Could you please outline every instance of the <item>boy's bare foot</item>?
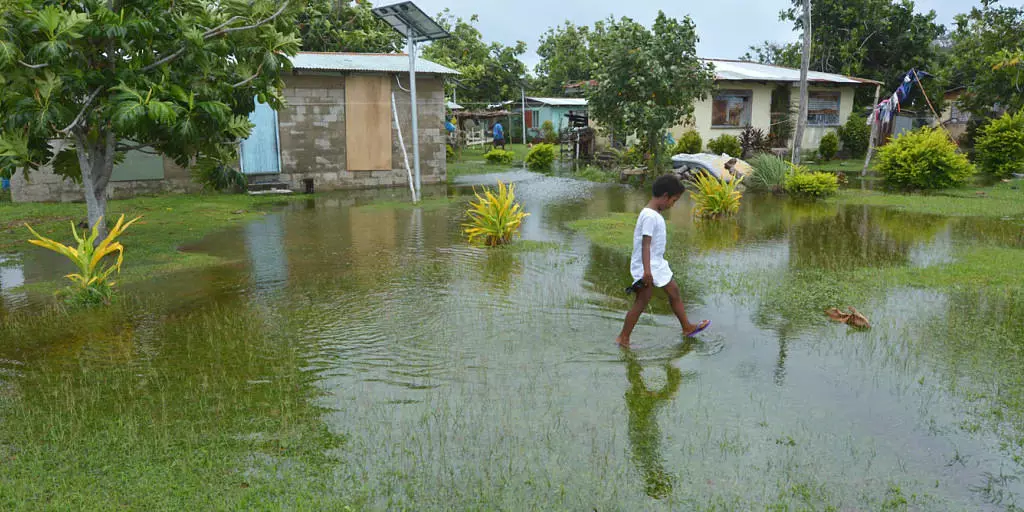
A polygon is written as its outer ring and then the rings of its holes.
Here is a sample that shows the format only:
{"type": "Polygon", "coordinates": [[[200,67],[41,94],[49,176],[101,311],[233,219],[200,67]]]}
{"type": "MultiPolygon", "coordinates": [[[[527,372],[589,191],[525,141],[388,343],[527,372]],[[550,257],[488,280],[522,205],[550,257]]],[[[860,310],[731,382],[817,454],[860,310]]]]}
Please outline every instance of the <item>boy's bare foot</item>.
{"type": "Polygon", "coordinates": [[[688,326],[688,328],[684,330],[684,335],[688,337],[697,334],[701,332],[710,326],[711,322],[708,320],[702,320],[699,324],[688,326]]]}
{"type": "Polygon", "coordinates": [[[620,347],[627,348],[630,346],[630,341],[628,337],[625,338],[621,336],[617,336],[616,342],[620,347]]]}

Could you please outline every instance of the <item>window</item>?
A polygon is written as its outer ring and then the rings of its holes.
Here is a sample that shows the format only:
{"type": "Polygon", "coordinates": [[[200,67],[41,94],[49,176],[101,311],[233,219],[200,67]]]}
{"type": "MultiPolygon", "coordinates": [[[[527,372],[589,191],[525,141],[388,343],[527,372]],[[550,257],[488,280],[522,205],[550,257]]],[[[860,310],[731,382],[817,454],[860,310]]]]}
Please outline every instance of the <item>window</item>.
{"type": "Polygon", "coordinates": [[[712,122],[712,126],[725,128],[734,127],[742,127],[750,124],[752,104],[752,91],[723,91],[713,98],[712,122]]]}
{"type": "Polygon", "coordinates": [[[539,128],[541,123],[539,119],[540,117],[540,110],[525,110],[525,123],[527,128],[539,128]]]}
{"type": "Polygon", "coordinates": [[[839,108],[840,100],[840,93],[836,92],[809,92],[808,115],[807,121],[809,126],[836,126],[840,124],[839,108]]]}

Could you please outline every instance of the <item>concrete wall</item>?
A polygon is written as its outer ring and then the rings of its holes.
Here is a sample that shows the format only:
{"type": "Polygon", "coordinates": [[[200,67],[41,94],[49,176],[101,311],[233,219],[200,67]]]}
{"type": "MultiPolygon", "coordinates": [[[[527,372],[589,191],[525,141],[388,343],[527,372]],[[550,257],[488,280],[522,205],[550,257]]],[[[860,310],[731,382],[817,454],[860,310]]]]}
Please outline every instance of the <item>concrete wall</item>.
{"type": "MultiPolygon", "coordinates": [[[[771,125],[771,101],[775,83],[742,82],[720,81],[716,83],[719,90],[727,90],[750,91],[752,95],[751,110],[751,126],[761,129],[767,134],[771,125]]],[[[669,131],[677,141],[684,132],[695,128],[700,134],[706,146],[707,142],[724,134],[739,136],[744,128],[721,128],[712,126],[712,117],[713,97],[695,103],[694,123],[676,126],[669,131]]],[[[828,88],[811,86],[809,91],[840,91],[840,124],[844,123],[852,112],[855,92],[853,87],[828,88]]],[[[808,126],[804,133],[803,149],[816,149],[821,139],[825,134],[836,130],[838,126],[816,127],[808,126]]],[[[794,109],[799,105],[799,84],[791,88],[792,105],[794,109]]]]}
{"type": "MultiPolygon", "coordinates": [[[[51,167],[44,167],[26,176],[22,171],[17,171],[11,180],[12,202],[84,202],[84,193],[81,185],[55,174],[51,167]]],[[[136,196],[175,193],[188,193],[200,191],[202,187],[194,183],[191,179],[189,171],[176,165],[171,160],[163,159],[163,179],[111,181],[107,187],[107,199],[124,199],[136,196]]],[[[123,165],[127,165],[133,160],[129,157],[123,165]]],[[[120,170],[115,168],[115,174],[120,170]]]]}
{"type": "MultiPolygon", "coordinates": [[[[345,132],[346,128],[345,105],[345,76],[339,73],[319,75],[305,75],[286,77],[284,94],[287,102],[286,108],[279,112],[279,122],[282,170],[279,180],[294,190],[303,190],[303,179],[313,179],[316,191],[328,190],[408,186],[408,177],[397,135],[392,123],[393,169],[388,171],[347,171],[345,132]]],[[[423,185],[442,183],[447,180],[445,150],[443,81],[437,77],[426,75],[417,75],[417,84],[421,177],[423,185]]],[[[410,95],[399,88],[392,73],[391,82],[410,165],[413,166],[410,95]]],[[[400,75],[403,86],[408,87],[408,75],[400,75]]]]}

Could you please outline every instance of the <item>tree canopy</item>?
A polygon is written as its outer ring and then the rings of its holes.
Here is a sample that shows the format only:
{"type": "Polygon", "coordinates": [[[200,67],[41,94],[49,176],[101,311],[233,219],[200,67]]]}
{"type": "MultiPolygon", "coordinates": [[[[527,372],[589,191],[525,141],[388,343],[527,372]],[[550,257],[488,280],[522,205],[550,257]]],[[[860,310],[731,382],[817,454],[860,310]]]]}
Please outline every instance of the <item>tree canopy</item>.
{"type": "MultiPolygon", "coordinates": [[[[811,19],[812,31],[811,70],[855,76],[882,81],[890,91],[898,86],[909,69],[935,71],[941,67],[939,46],[934,43],[945,33],[945,28],[937,22],[935,11],[918,12],[913,0],[812,0],[811,19]]],[[[779,43],[767,41],[752,48],[742,59],[796,68],[799,64],[800,49],[797,43],[779,43]]],[[[790,0],[793,6],[780,12],[780,20],[793,22],[794,32],[803,33],[802,0],[790,0]]],[[[869,102],[874,91],[862,87],[858,92],[858,98],[861,103],[869,102]]],[[[941,92],[942,84],[933,79],[926,86],[931,93],[941,92]]]]}
{"type": "Polygon", "coordinates": [[[302,49],[306,51],[337,52],[389,53],[402,49],[405,44],[404,38],[383,21],[373,15],[371,3],[366,0],[309,0],[305,8],[298,15],[296,21],[302,41],[302,49]]]}
{"type": "Polygon", "coordinates": [[[651,155],[654,167],[661,165],[664,131],[692,116],[695,100],[706,98],[713,88],[713,73],[710,65],[704,63],[696,55],[697,35],[695,25],[688,16],[680,20],[668,17],[660,10],[650,30],[630,18],[613,19],[597,24],[591,35],[591,41],[596,54],[595,78],[598,85],[586,91],[591,113],[605,126],[637,133],[651,155]]]}
{"type": "Polygon", "coordinates": [[[1012,112],[1020,111],[1024,106],[1024,68],[1021,64],[1021,58],[1024,54],[1024,7],[999,6],[997,0],[983,0],[981,8],[976,8],[955,18],[955,25],[950,35],[949,72],[951,84],[966,87],[965,93],[958,101],[963,108],[981,116],[991,115],[993,106],[1001,106],[1012,112]]]}
{"type": "Polygon", "coordinates": [[[300,41],[294,32],[299,5],[273,0],[85,0],[58,2],[42,0],[4,0],[0,17],[0,169],[26,172],[52,163],[56,173],[83,181],[91,226],[105,213],[107,187],[116,159],[130,149],[147,149],[170,157],[180,164],[237,161],[237,142],[249,135],[252,126],[246,116],[254,110],[256,97],[276,108],[282,106],[280,73],[290,67],[287,57],[298,52],[300,41]]]}
{"type": "Polygon", "coordinates": [[[475,103],[491,103],[520,97],[520,88],[524,86],[526,79],[526,66],[518,59],[526,50],[526,43],[518,40],[514,46],[506,46],[496,42],[487,44],[474,24],[478,21],[478,16],[473,14],[468,21],[453,16],[450,10],[446,9],[436,17],[438,23],[450,33],[452,37],[432,42],[423,50],[422,57],[460,71],[461,75],[449,88],[456,87],[459,102],[464,104],[475,103]]]}
{"type": "Polygon", "coordinates": [[[741,60],[791,68],[799,68],[801,65],[801,45],[798,43],[791,43],[781,44],[774,42],[766,41],[758,46],[750,46],[748,52],[739,59],[741,60]]]}
{"type": "Polygon", "coordinates": [[[549,29],[541,38],[536,52],[542,60],[535,66],[538,93],[557,97],[564,96],[564,87],[569,83],[593,79],[595,57],[592,51],[589,38],[591,32],[588,26],[577,26],[567,20],[563,25],[549,29]]]}

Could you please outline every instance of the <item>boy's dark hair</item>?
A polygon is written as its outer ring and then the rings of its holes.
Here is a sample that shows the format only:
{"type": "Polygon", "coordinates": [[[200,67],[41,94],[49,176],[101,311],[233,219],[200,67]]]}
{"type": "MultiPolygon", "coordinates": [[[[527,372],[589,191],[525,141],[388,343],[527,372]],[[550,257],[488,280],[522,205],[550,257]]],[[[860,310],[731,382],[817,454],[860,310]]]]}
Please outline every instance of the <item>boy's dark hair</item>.
{"type": "Polygon", "coordinates": [[[684,191],[684,187],[679,178],[674,174],[665,174],[656,179],[653,185],[652,193],[653,197],[662,197],[666,195],[670,197],[682,195],[684,191]]]}

